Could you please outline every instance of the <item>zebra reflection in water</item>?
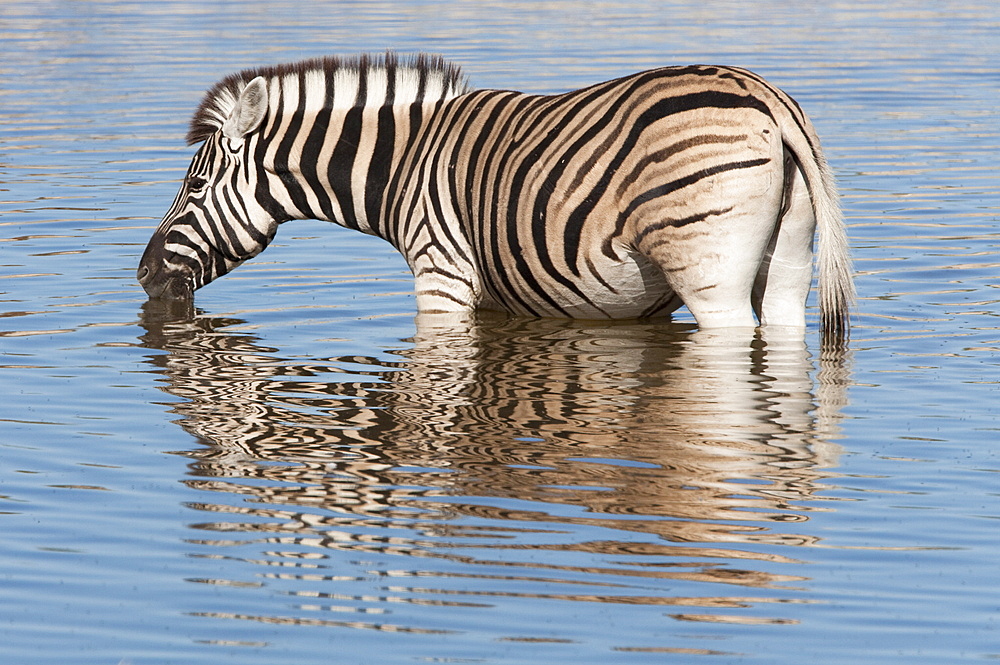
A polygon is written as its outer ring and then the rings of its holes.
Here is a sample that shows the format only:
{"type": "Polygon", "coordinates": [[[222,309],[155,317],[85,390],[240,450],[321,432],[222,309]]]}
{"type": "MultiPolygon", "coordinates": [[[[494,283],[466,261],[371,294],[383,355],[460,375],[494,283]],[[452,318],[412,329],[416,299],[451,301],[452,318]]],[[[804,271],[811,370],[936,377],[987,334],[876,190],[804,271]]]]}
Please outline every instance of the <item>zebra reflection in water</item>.
{"type": "MultiPolygon", "coordinates": [[[[166,352],[149,356],[168,393],[184,401],[170,405],[179,422],[203,447],[187,453],[194,458],[192,485],[242,494],[254,501],[226,509],[280,520],[279,531],[294,539],[319,539],[323,547],[373,549],[428,555],[426,536],[461,537],[463,529],[448,522],[460,515],[509,520],[514,531],[533,521],[591,524],[658,536],[664,544],[659,554],[679,553],[676,543],[761,543],[809,545],[810,536],[780,532],[780,523],[805,519],[840,451],[834,442],[844,377],[821,367],[819,388],[814,391],[810,358],[801,338],[746,346],[676,325],[665,334],[663,324],[584,324],[553,320],[498,320],[437,327],[432,318],[419,318],[417,334],[388,360],[368,356],[290,360],[249,334],[226,331],[242,320],[204,317],[173,319],[153,310],[170,304],[149,302],[142,317],[144,346],[166,352]],[[589,517],[562,518],[546,512],[514,511],[484,497],[580,506],[589,517]],[[400,520],[401,535],[392,542],[364,543],[364,536],[344,533],[345,526],[372,524],[372,520],[400,520]]],[[[714,566],[687,568],[676,574],[687,577],[732,575],[714,566]]],[[[743,571],[740,583],[754,585],[773,582],[764,572],[743,571]]],[[[588,545],[621,554],[631,547],[625,539],[588,545]]],[[[225,525],[224,530],[274,530],[275,525],[225,525]]],[[[740,552],[740,558],[773,560],[774,554],[740,552]]]]}

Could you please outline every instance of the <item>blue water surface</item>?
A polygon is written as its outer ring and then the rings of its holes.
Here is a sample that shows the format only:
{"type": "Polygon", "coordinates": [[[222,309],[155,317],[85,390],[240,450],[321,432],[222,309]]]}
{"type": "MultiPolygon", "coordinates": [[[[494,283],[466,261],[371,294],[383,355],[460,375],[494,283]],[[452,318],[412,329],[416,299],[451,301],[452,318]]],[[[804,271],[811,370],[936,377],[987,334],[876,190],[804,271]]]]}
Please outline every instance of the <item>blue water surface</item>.
{"type": "Polygon", "coordinates": [[[627,2],[609,3],[350,2],[12,1],[0,11],[0,662],[41,664],[506,663],[949,663],[1000,659],[1000,457],[1000,116],[1000,18],[987,2],[627,2]],[[805,340],[776,336],[747,343],[697,331],[685,312],[672,325],[487,319],[454,326],[416,317],[410,272],[387,243],[320,222],[290,222],[263,255],[198,293],[194,313],[149,305],[133,274],[146,240],[171,202],[193,150],[182,141],[190,114],[211,84],[239,68],[331,54],[387,51],[439,53],[462,66],[475,86],[554,93],[663,64],[717,63],[751,67],[791,93],[813,117],[841,186],[860,296],[848,359],[820,356],[813,307],[805,340]]]}

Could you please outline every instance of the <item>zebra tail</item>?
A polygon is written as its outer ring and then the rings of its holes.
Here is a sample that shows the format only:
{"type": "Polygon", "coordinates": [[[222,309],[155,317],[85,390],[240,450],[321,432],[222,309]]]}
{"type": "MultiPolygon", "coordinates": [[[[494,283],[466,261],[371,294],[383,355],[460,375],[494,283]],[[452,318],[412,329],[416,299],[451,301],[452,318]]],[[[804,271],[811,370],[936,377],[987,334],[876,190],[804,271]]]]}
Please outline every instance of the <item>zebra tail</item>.
{"type": "Polygon", "coordinates": [[[820,323],[823,348],[842,349],[850,337],[850,313],[856,298],[848,240],[834,175],[820,148],[819,140],[808,119],[805,119],[805,133],[793,121],[787,131],[782,128],[787,143],[796,157],[805,175],[819,234],[817,255],[818,259],[820,323]]]}

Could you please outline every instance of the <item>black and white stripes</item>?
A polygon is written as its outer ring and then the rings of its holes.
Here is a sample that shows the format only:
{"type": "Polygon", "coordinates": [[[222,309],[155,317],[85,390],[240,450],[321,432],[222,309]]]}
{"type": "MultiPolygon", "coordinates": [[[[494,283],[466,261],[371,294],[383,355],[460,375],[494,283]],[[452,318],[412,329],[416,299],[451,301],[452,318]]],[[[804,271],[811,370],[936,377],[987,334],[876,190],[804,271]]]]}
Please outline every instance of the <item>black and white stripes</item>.
{"type": "Polygon", "coordinates": [[[188,139],[201,144],[180,194],[147,248],[140,267],[140,281],[151,296],[184,297],[264,249],[280,223],[293,218],[321,218],[385,238],[399,249],[414,272],[418,306],[423,312],[490,308],[537,316],[625,318],[665,314],[685,303],[702,326],[805,325],[805,300],[811,283],[813,235],[819,225],[820,309],[827,340],[844,339],[853,291],[845,235],[834,185],[811,123],[792,99],[752,73],[733,68],[699,66],[656,69],[559,95],[541,96],[508,91],[470,90],[458,68],[434,57],[401,60],[391,55],[379,58],[325,59],[245,71],[226,78],[209,91],[194,117],[188,139]]]}

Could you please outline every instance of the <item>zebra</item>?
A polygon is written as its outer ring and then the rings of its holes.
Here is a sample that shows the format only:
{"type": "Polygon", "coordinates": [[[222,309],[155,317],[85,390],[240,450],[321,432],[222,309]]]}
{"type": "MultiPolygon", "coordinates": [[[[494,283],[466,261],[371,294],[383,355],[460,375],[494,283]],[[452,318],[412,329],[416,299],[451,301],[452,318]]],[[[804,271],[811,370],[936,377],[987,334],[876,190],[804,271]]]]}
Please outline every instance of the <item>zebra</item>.
{"type": "Polygon", "coordinates": [[[751,71],[734,67],[700,65],[657,68],[553,96],[472,88],[460,68],[438,56],[419,55],[406,58],[389,53],[380,56],[330,57],[249,69],[226,77],[209,90],[191,120],[187,143],[199,145],[177,196],[147,245],[136,275],[150,298],[191,300],[193,292],[265,250],[281,223],[293,219],[323,219],[388,240],[402,255],[413,273],[418,313],[500,310],[517,315],[585,319],[625,319],[664,316],[685,305],[701,328],[776,326],[805,328],[806,301],[813,277],[813,240],[818,226],[819,320],[824,343],[845,343],[854,293],[847,239],[834,180],[811,121],[792,98],[751,71]]]}

